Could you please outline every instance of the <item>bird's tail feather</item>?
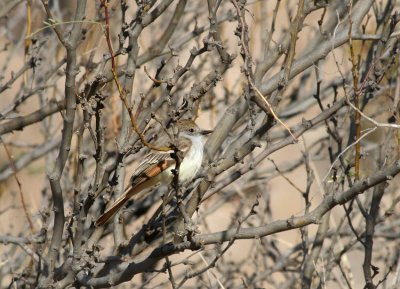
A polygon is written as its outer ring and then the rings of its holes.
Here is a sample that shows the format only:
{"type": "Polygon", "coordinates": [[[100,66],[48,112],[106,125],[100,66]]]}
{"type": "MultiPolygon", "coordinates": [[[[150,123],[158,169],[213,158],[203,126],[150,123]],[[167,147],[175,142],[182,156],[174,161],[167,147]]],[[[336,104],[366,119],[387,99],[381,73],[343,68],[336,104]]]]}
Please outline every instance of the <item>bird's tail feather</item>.
{"type": "Polygon", "coordinates": [[[102,215],[96,220],[95,225],[97,226],[101,226],[103,225],[118,212],[119,208],[120,210],[130,198],[130,197],[128,194],[124,193],[125,194],[121,195],[119,199],[115,201],[111,208],[110,208],[102,215]]]}

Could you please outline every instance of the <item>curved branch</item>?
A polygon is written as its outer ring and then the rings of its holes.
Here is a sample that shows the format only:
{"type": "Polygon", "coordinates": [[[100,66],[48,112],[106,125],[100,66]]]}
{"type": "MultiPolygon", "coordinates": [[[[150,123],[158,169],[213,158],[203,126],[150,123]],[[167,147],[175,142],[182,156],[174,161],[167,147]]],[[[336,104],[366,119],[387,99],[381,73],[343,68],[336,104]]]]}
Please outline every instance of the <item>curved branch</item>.
{"type": "Polygon", "coordinates": [[[119,268],[121,271],[103,277],[93,278],[86,276],[82,273],[78,274],[78,281],[80,285],[98,288],[119,284],[130,280],[136,274],[149,271],[152,268],[162,259],[168,256],[182,252],[188,249],[192,250],[196,250],[205,245],[218,244],[225,242],[229,242],[235,239],[251,239],[264,237],[273,234],[303,227],[311,224],[315,224],[319,223],[322,217],[334,207],[345,203],[368,189],[377,185],[393,179],[393,177],[400,173],[400,159],[396,163],[385,170],[378,172],[374,175],[364,180],[355,183],[353,187],[341,193],[336,193],[326,196],[318,206],[312,211],[304,215],[283,220],[278,220],[263,226],[239,229],[235,228],[228,230],[213,233],[194,236],[191,241],[182,242],[178,244],[169,243],[161,246],[152,251],[142,262],[130,263],[122,262],[117,266],[113,264],[113,268],[119,268]]]}
{"type": "Polygon", "coordinates": [[[15,130],[21,130],[25,127],[40,121],[51,115],[64,109],[65,107],[65,100],[58,101],[50,100],[48,105],[38,110],[27,115],[14,118],[0,125],[0,135],[11,132],[15,130]]]}

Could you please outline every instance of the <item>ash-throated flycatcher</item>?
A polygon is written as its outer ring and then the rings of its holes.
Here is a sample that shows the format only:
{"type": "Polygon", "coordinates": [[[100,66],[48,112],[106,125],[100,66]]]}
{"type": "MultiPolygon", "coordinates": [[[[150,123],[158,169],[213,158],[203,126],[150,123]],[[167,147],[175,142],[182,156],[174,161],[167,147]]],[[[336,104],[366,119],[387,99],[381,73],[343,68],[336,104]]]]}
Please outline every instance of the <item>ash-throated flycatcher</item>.
{"type": "MultiPolygon", "coordinates": [[[[136,169],[133,174],[130,180],[130,185],[125,191],[114,203],[96,222],[96,226],[100,226],[104,224],[133,196],[144,190],[148,189],[158,184],[169,185],[174,178],[174,174],[172,171],[175,167],[176,160],[170,154],[175,152],[172,150],[164,152],[159,151],[149,153],[136,169]]],[[[183,155],[179,169],[179,184],[184,185],[190,183],[194,178],[201,167],[203,156],[204,147],[203,142],[203,135],[213,132],[209,130],[202,130],[191,120],[179,120],[174,127],[177,138],[177,144],[174,144],[183,155]]]]}

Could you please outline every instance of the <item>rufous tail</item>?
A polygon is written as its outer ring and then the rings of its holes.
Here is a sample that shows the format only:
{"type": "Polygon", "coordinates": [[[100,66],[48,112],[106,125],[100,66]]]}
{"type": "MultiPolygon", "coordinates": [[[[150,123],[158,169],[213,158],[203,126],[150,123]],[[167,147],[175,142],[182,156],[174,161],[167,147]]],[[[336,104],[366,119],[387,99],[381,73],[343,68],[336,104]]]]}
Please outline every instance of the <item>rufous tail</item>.
{"type": "Polygon", "coordinates": [[[101,226],[103,225],[118,212],[119,208],[120,210],[130,198],[129,194],[124,193],[107,211],[96,220],[95,225],[97,226],[101,226]]]}

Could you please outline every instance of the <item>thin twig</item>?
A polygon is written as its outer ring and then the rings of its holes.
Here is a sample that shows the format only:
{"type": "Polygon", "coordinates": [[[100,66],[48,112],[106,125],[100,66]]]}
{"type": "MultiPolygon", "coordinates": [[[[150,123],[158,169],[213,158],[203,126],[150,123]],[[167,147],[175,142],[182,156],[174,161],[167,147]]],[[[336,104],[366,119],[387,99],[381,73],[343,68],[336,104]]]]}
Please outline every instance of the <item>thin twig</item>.
{"type": "Polygon", "coordinates": [[[250,83],[252,87],[259,95],[264,102],[265,102],[269,109],[271,113],[274,117],[289,133],[296,142],[297,140],[297,139],[292,132],[288,126],[277,116],[272,107],[268,101],[262,94],[258,88],[256,87],[252,81],[248,82],[250,83]]]}
{"type": "Polygon", "coordinates": [[[354,106],[357,108],[354,119],[356,133],[355,138],[356,145],[355,146],[355,181],[359,181],[360,167],[360,154],[361,144],[358,140],[361,134],[361,117],[358,109],[360,101],[360,95],[358,89],[359,74],[357,68],[357,66],[353,44],[352,33],[353,22],[351,17],[352,11],[353,3],[354,2],[350,1],[349,18],[349,29],[348,38],[349,36],[350,57],[352,65],[351,69],[353,78],[354,102],[354,106]]]}
{"type": "Polygon", "coordinates": [[[105,26],[105,31],[104,31],[109,52],[111,57],[112,65],[111,71],[113,76],[114,81],[118,89],[119,94],[120,98],[128,112],[131,122],[132,127],[139,137],[143,145],[144,145],[150,149],[160,151],[168,151],[172,149],[169,147],[159,147],[151,144],[147,142],[143,134],[140,130],[138,126],[131,107],[128,101],[117,76],[116,71],[115,57],[114,52],[112,46],[110,35],[110,28],[108,6],[108,2],[105,0],[101,0],[101,5],[104,9],[106,25],[105,26]]]}
{"type": "Polygon", "coordinates": [[[34,232],[34,228],[33,223],[29,215],[25,201],[21,183],[17,175],[17,169],[14,162],[13,158],[8,149],[2,138],[0,136],[0,141],[2,144],[4,148],[8,158],[11,167],[13,172],[13,175],[15,179],[18,186],[21,202],[25,216],[28,222],[31,233],[32,235],[34,232]]]}
{"type": "MultiPolygon", "coordinates": [[[[61,30],[57,27],[59,26],[54,25],[51,23],[49,26],[53,29],[57,36],[60,42],[65,46],[65,41],[61,30]]],[[[45,9],[47,15],[50,22],[54,22],[55,23],[54,17],[53,17],[48,5],[48,0],[43,0],[41,1],[45,9]]],[[[39,30],[31,34],[30,34],[25,38],[30,38],[35,34],[41,30],[39,30]]],[[[45,28],[47,28],[46,26],[45,28]]]]}
{"type": "Polygon", "coordinates": [[[144,67],[144,71],[149,78],[155,83],[158,84],[166,83],[169,81],[163,80],[159,80],[151,76],[147,70],[147,68],[145,64],[144,67]]]}
{"type": "Polygon", "coordinates": [[[334,161],[332,163],[326,174],[323,179],[323,182],[325,182],[330,173],[333,168],[335,164],[345,152],[362,140],[364,138],[377,129],[377,127],[373,127],[375,128],[368,129],[368,130],[364,135],[360,136],[360,138],[353,143],[348,146],[340,153],[338,155],[334,161]]]}
{"type": "Polygon", "coordinates": [[[348,104],[357,112],[364,118],[373,124],[377,127],[389,128],[400,129],[400,125],[388,123],[381,123],[371,118],[365,114],[354,105],[352,104],[350,100],[347,100],[347,104],[348,104]]]}

